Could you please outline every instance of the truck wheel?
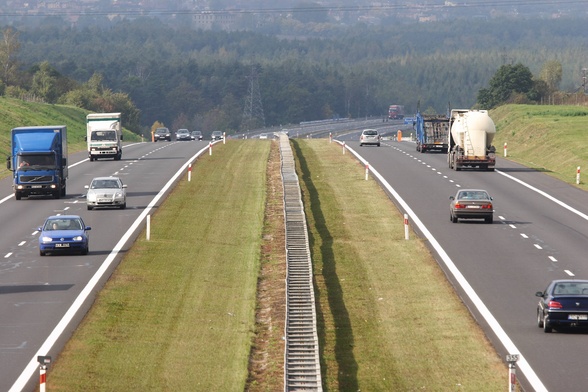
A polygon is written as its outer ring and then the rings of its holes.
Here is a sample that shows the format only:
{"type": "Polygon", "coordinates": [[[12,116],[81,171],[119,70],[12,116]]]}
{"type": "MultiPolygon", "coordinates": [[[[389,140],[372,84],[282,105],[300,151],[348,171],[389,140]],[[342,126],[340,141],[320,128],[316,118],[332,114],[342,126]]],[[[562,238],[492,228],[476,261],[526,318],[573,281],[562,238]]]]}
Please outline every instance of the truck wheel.
{"type": "Polygon", "coordinates": [[[122,153],[118,153],[115,157],[116,162],[117,161],[121,160],[122,156],[122,153]]]}
{"type": "Polygon", "coordinates": [[[64,186],[61,187],[60,195],[61,197],[65,197],[66,195],[66,187],[64,186]]]}
{"type": "Polygon", "coordinates": [[[20,192],[15,192],[15,199],[17,200],[21,200],[22,196],[20,192]]]}
{"type": "Polygon", "coordinates": [[[89,159],[91,162],[94,161],[94,157],[90,156],[89,159]]]}
{"type": "Polygon", "coordinates": [[[59,190],[57,190],[54,192],[53,193],[53,197],[54,199],[58,199],[60,198],[61,190],[57,189],[59,190]]]}
{"type": "Polygon", "coordinates": [[[41,250],[39,251],[40,255],[40,256],[44,256],[47,254],[43,251],[41,250]]]}

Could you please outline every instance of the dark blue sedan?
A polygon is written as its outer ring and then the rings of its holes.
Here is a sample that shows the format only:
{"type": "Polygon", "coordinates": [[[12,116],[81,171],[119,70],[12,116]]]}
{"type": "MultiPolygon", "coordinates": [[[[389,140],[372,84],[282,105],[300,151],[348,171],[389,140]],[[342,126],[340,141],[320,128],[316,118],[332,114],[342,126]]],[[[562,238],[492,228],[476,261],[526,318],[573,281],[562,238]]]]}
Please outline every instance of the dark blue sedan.
{"type": "Polygon", "coordinates": [[[76,215],[58,215],[48,217],[43,226],[38,228],[40,232],[39,241],[39,251],[41,256],[51,253],[79,253],[85,256],[89,251],[89,237],[87,232],[92,228],[85,225],[81,217],[76,215]]]}
{"type": "Polygon", "coordinates": [[[536,293],[540,300],[537,307],[537,324],[539,328],[543,328],[544,332],[549,333],[554,329],[570,327],[588,327],[588,280],[580,280],[571,279],[567,280],[555,280],[550,283],[545,291],[540,291],[536,293]]]}

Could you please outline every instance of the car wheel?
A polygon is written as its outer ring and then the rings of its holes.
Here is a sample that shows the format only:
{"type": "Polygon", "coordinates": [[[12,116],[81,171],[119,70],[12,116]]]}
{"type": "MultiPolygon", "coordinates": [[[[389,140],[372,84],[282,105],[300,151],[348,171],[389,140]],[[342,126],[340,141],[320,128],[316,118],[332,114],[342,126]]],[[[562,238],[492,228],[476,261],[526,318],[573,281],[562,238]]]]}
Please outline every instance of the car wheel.
{"type": "Polygon", "coordinates": [[[545,333],[550,333],[554,330],[553,329],[549,321],[549,319],[547,316],[543,318],[543,329],[545,333]]]}
{"type": "Polygon", "coordinates": [[[485,218],[485,222],[489,224],[492,224],[493,222],[493,217],[489,217],[491,218],[485,218]]]}
{"type": "Polygon", "coordinates": [[[123,209],[126,209],[126,203],[123,203],[120,207],[121,211],[123,209]]]}
{"type": "Polygon", "coordinates": [[[87,255],[89,252],[89,248],[87,247],[83,249],[81,253],[83,255],[87,255]]]}
{"type": "Polygon", "coordinates": [[[458,223],[458,218],[456,216],[452,215],[451,218],[453,223],[458,223]]]}
{"type": "Polygon", "coordinates": [[[87,206],[87,210],[91,211],[93,208],[92,206],[88,205],[87,206]]]}
{"type": "Polygon", "coordinates": [[[541,317],[541,312],[538,308],[537,313],[537,324],[538,328],[543,328],[543,321],[541,317]]]}

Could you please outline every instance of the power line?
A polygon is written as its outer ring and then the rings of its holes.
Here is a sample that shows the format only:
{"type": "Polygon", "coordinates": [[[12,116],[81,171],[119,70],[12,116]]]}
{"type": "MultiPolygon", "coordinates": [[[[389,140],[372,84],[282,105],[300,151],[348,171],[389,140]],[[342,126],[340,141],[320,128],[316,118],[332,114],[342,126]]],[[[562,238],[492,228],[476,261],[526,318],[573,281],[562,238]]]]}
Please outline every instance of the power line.
{"type": "Polygon", "coordinates": [[[147,8],[128,10],[72,10],[62,9],[43,12],[17,11],[0,12],[0,17],[36,17],[70,15],[81,16],[103,16],[110,15],[133,16],[176,15],[176,14],[187,15],[243,14],[269,14],[302,13],[322,11],[335,12],[359,12],[405,10],[421,10],[425,9],[432,10],[450,9],[455,8],[469,9],[493,7],[510,7],[552,5],[556,5],[560,8],[564,5],[588,5],[588,0],[491,0],[485,1],[463,3],[453,2],[447,2],[443,4],[417,4],[413,3],[382,5],[350,6],[310,6],[242,9],[218,10],[147,8]]]}

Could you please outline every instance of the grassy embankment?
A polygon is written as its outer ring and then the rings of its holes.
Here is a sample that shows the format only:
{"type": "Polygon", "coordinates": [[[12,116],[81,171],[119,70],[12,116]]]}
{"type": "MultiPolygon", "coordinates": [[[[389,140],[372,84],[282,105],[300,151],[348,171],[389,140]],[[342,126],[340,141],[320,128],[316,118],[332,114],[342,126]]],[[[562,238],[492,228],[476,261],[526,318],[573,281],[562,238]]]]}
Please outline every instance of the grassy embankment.
{"type": "MultiPolygon", "coordinates": [[[[68,130],[68,151],[72,153],[85,150],[87,145],[84,139],[86,135],[86,116],[90,111],[70,106],[44,104],[40,103],[27,102],[12,98],[0,97],[0,117],[2,120],[0,131],[0,156],[3,160],[10,155],[10,132],[12,128],[23,126],[54,125],[66,125],[68,130]]],[[[123,130],[125,141],[136,141],[141,140],[139,136],[130,132],[127,130],[123,130]]],[[[6,164],[0,165],[0,178],[7,177],[10,173],[6,168],[6,164]]]]}
{"type": "MultiPolygon", "coordinates": [[[[494,143],[497,149],[497,156],[504,157],[504,143],[507,143],[508,158],[545,173],[568,183],[576,185],[576,171],[578,166],[587,173],[588,169],[588,108],[581,106],[544,106],[522,105],[506,105],[491,111],[490,115],[496,124],[497,131],[494,143]]],[[[588,191],[588,180],[584,180],[588,174],[584,174],[579,187],[588,191]]]]}

